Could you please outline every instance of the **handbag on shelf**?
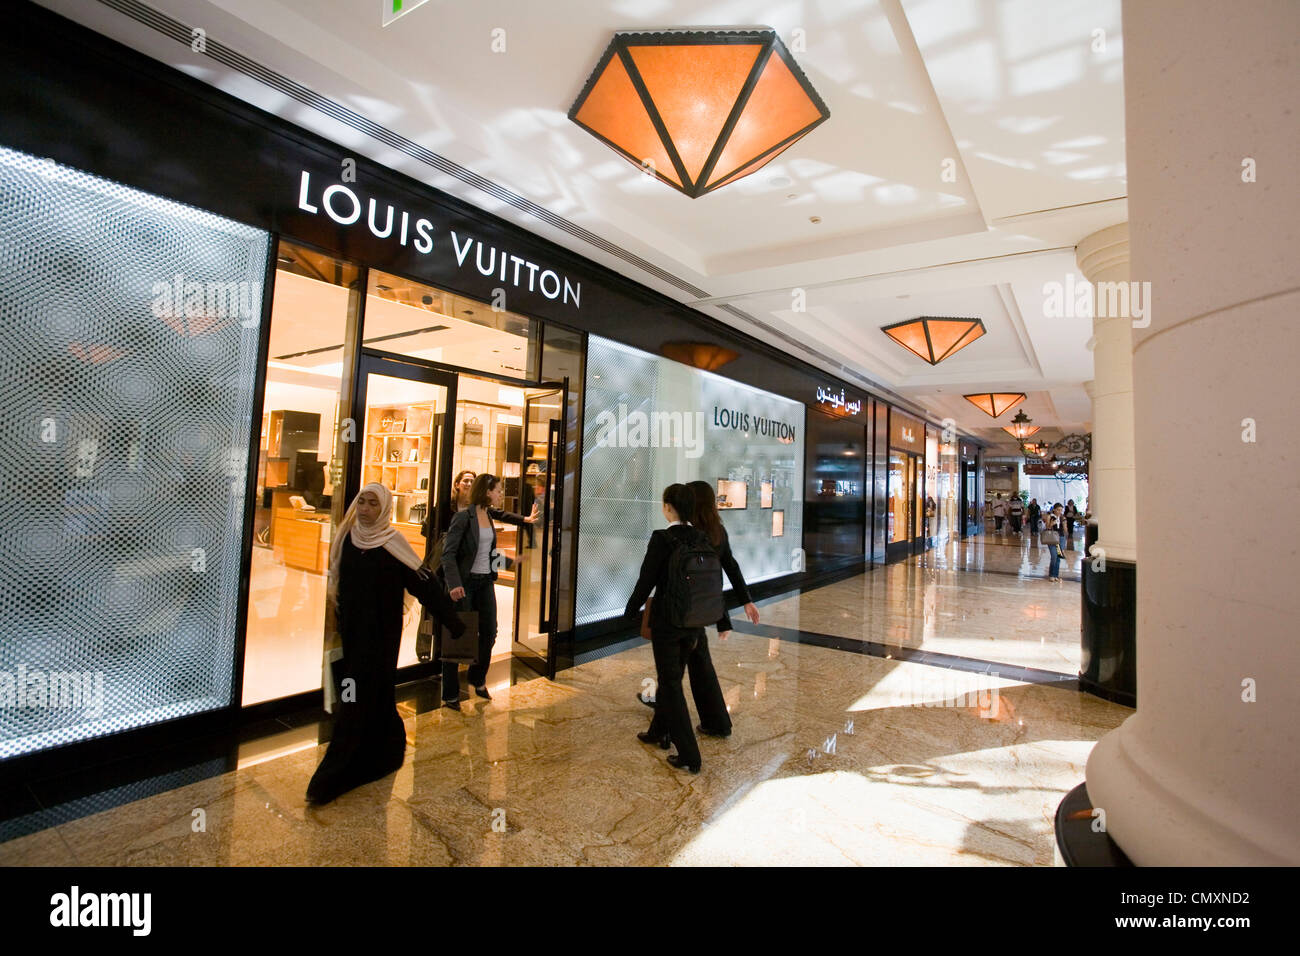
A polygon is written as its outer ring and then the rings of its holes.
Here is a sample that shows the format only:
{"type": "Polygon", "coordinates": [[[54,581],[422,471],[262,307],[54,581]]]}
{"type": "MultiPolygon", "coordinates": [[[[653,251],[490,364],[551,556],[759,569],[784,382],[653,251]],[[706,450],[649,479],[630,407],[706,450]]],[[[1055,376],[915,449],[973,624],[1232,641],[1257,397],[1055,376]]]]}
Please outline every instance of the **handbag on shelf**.
{"type": "Polygon", "coordinates": [[[427,502],[421,502],[412,505],[409,512],[408,521],[411,523],[419,523],[423,522],[427,514],[427,502]]]}
{"type": "Polygon", "coordinates": [[[463,432],[462,445],[483,446],[484,431],[484,427],[475,416],[466,420],[463,427],[463,432]]]}

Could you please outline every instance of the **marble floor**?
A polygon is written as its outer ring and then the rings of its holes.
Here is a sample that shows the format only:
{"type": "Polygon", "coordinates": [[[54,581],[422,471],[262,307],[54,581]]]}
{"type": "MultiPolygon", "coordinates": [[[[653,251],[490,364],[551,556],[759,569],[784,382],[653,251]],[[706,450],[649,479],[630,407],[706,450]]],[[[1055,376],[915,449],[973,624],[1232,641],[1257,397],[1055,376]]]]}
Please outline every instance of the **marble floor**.
{"type": "MultiPolygon", "coordinates": [[[[399,772],[317,809],[304,806],[304,789],[323,751],[312,731],[280,749],[263,745],[235,770],[0,844],[0,865],[929,865],[1052,865],[1058,862],[1053,833],[1055,806],[1083,777],[1085,760],[1097,739],[1133,712],[1058,684],[1021,683],[980,673],[895,660],[736,631],[726,643],[712,639],[713,656],[736,726],[730,739],[702,738],[703,771],[694,776],[667,766],[664,753],[635,741],[649,714],[632,696],[654,673],[650,647],[643,643],[563,672],[555,683],[539,679],[498,687],[493,702],[467,701],[461,713],[407,711],[408,757],[399,772]]],[[[872,619],[930,612],[936,628],[908,619],[907,632],[956,652],[962,628],[991,622],[968,640],[1017,647],[1065,625],[1069,587],[994,572],[1027,560],[1017,549],[986,541],[977,555],[933,555],[925,561],[978,562],[982,568],[891,566],[764,607],[764,620],[794,614],[828,629],[854,600],[871,602],[872,619]]],[[[1077,593],[1070,627],[1077,641],[1077,593]]]]}
{"type": "Polygon", "coordinates": [[[1027,533],[1021,537],[989,535],[951,541],[920,556],[802,594],[766,602],[761,609],[761,623],[775,627],[953,655],[1077,676],[1080,665],[1080,566],[1083,559],[1081,539],[1077,538],[1063,549],[1060,584],[1047,580],[1048,550],[1027,533]]]}

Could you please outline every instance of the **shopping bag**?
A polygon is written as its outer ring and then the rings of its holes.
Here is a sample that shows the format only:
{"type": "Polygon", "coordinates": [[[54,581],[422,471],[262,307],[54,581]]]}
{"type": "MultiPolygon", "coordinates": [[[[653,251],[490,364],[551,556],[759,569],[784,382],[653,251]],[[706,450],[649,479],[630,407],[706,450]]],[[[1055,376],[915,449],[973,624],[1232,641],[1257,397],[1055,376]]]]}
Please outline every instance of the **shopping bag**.
{"type": "Polygon", "coordinates": [[[478,613],[474,611],[462,611],[457,614],[466,627],[460,638],[453,637],[450,631],[443,626],[440,633],[441,643],[440,658],[445,661],[454,661],[470,663],[477,663],[478,651],[478,613]]]}

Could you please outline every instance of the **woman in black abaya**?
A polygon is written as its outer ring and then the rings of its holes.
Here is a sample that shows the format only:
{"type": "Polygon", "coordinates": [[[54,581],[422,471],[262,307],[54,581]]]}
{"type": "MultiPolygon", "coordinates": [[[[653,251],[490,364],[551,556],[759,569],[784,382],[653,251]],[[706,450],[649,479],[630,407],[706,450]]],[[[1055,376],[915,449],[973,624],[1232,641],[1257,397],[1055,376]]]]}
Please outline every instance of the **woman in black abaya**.
{"type": "Polygon", "coordinates": [[[373,482],[363,487],[346,512],[330,546],[329,598],[334,602],[344,657],[334,667],[341,680],[332,741],[307,789],[309,803],[327,803],[348,790],[390,774],[402,766],[405,752],[405,729],[396,709],[394,683],[404,616],[404,591],[413,594],[442,623],[458,635],[465,628],[440,582],[427,572],[406,539],[392,524],[393,496],[385,486],[373,482]]]}

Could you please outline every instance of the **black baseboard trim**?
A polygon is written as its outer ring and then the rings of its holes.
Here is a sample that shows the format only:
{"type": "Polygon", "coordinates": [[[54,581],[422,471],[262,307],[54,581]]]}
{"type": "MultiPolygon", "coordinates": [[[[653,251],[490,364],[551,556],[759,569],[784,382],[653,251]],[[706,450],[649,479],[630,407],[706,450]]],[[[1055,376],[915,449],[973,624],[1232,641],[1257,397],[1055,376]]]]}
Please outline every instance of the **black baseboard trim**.
{"type": "Polygon", "coordinates": [[[1072,867],[1131,867],[1135,866],[1107,833],[1094,831],[1093,808],[1084,783],[1080,783],[1067,794],[1056,809],[1054,826],[1057,844],[1066,865],[1072,867]]]}
{"type": "Polygon", "coordinates": [[[1102,699],[1131,708],[1136,709],[1136,694],[1129,692],[1109,687],[1090,680],[1081,673],[1077,678],[1080,690],[1102,699]]]}

